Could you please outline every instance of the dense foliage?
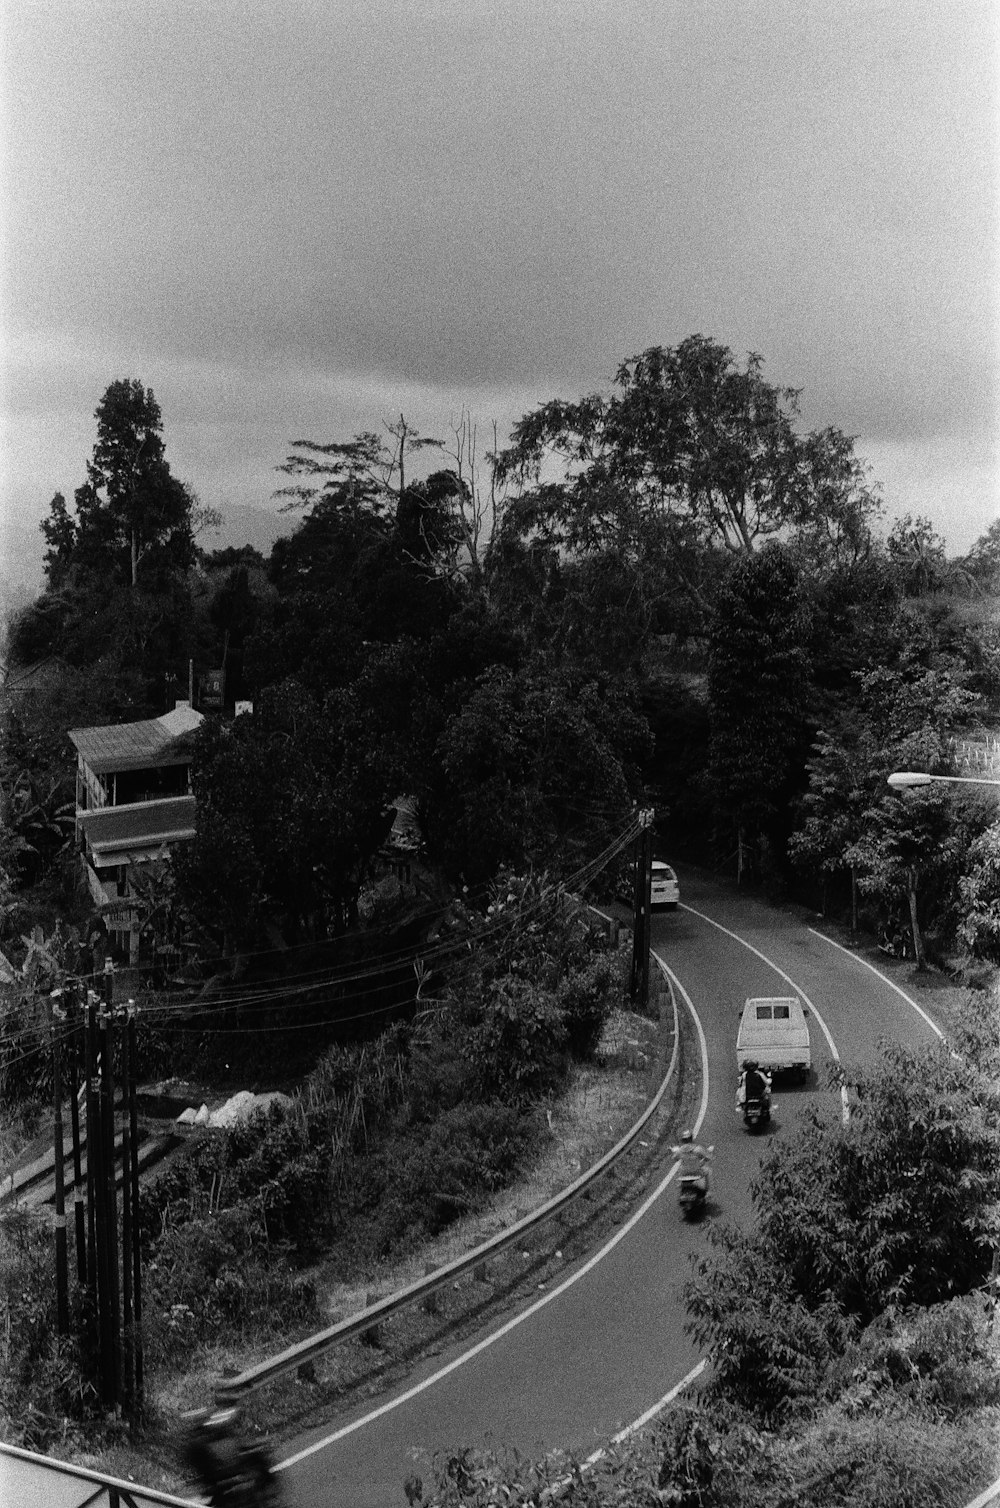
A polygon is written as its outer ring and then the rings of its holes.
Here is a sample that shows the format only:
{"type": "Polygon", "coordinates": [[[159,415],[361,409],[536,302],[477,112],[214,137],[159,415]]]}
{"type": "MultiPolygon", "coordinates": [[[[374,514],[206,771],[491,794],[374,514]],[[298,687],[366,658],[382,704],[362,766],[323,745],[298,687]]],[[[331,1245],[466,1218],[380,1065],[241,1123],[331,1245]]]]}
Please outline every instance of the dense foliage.
{"type": "Polygon", "coordinates": [[[984,1290],[996,1241],[1000,1167],[1000,1037],[995,999],[969,996],[956,1048],[918,1054],[887,1047],[872,1070],[853,1080],[851,1124],[814,1119],[803,1137],[766,1157],[754,1186],[758,1223],[748,1231],[712,1231],[712,1250],[692,1256],[692,1274],[684,1286],[691,1332],[711,1364],[711,1382],[666,1410],[655,1423],[584,1468],[557,1454],[541,1462],[455,1448],[421,1464],[406,1486],[412,1502],[436,1508],[481,1508],[508,1501],[568,1503],[590,1508],[622,1503],[683,1508],[749,1508],[760,1503],[847,1508],[913,1508],[930,1502],[960,1508],[983,1486],[1000,1400],[1000,1367],[984,1290]]]}
{"type": "MultiPolygon", "coordinates": [[[[950,787],[889,793],[893,769],[954,775],[957,737],[985,738],[1000,719],[996,525],[960,561],[924,518],[900,517],[882,539],[879,500],[851,441],[835,428],[804,435],[798,426],[798,395],[700,334],[619,364],[611,393],[542,402],[492,456],[485,486],[465,415],[450,451],[403,418],[384,435],[293,442],[282,475],[285,503],[298,512],[270,555],[198,549],[198,532],[213,521],[167,463],[162,418],[153,394],[132,378],[111,382],[95,411],[96,441],[71,505],[57,493],[44,523],[46,588],[9,631],[0,738],[0,944],[20,971],[20,989],[3,1010],[6,1080],[29,1098],[49,1088],[37,1004],[64,973],[85,971],[89,916],[71,851],[69,727],[155,716],[186,695],[190,670],[225,667],[226,705],[196,740],[197,837],[171,864],[132,878],[137,912],[145,929],[184,966],[159,983],[203,988],[191,1015],[142,1029],[144,1062],[172,1061],[190,1029],[204,1058],[251,1041],[272,1073],[305,1074],[293,1111],[202,1142],[147,1206],[153,1351],[182,1353],[264,1316],[283,1330],[315,1318],[316,1296],[303,1267],[321,1246],[348,1272],[440,1227],[476,1205],[530,1156],[539,1111],[575,1056],[587,1055],[620,984],[609,956],[585,948],[573,917],[542,881],[509,881],[507,867],[561,878],[583,871],[646,804],[656,804],[660,839],[777,894],[795,894],[872,930],[889,916],[906,916],[918,963],[960,951],[994,962],[1000,957],[1000,846],[994,804],[950,787]],[[379,926],[394,921],[407,987],[369,1017],[365,1041],[330,1042],[315,1024],[347,1010],[333,987],[297,997],[311,1059],[295,1058],[281,1004],[253,1016],[240,991],[343,949],[349,974],[384,947],[379,926]],[[420,826],[410,875],[379,898],[396,803],[407,796],[420,826]],[[412,978],[415,941],[460,936],[466,967],[412,978]],[[378,1037],[371,1019],[411,1018],[378,1037]],[[236,699],[253,701],[252,715],[232,717],[236,699]]],[[[855,1113],[848,1129],[815,1120],[797,1146],[768,1161],[757,1189],[758,1229],[722,1236],[689,1288],[692,1323],[716,1363],[716,1390],[702,1411],[678,1411],[642,1449],[609,1463],[605,1484],[574,1476],[566,1500],[712,1504],[910,1501],[894,1490],[919,1457],[920,1501],[948,1501],[970,1479],[960,1412],[997,1398],[968,1296],[983,1279],[999,1181],[995,1045],[976,1043],[980,1070],[946,1056],[890,1053],[851,1088],[855,1113]]],[[[29,1226],[6,1223],[1,1243],[10,1382],[1,1404],[15,1410],[17,1388],[35,1401],[23,1438],[41,1443],[92,1406],[84,1358],[54,1339],[40,1246],[29,1226]]],[[[536,1496],[545,1472],[479,1466],[466,1453],[445,1463],[425,1502],[491,1502],[513,1481],[536,1496]]]]}
{"type": "Polygon", "coordinates": [[[319,1252],[348,1276],[431,1235],[502,1187],[531,1154],[544,1121],[539,1109],[560,1087],[571,1062],[591,1056],[609,1013],[623,998],[622,965],[588,929],[564,894],[545,879],[505,876],[484,916],[466,916],[466,944],[437,982],[433,1003],[371,1042],[330,1048],[307,1077],[292,1105],[203,1140],[175,1171],[158,1179],[142,1207],[159,1344],[174,1348],[182,1329],[192,1343],[272,1312],[274,1323],[293,1323],[311,1314],[312,1290],[296,1269],[319,1252]]]}
{"type": "Polygon", "coordinates": [[[695,1274],[686,1289],[692,1332],[713,1363],[714,1390],[767,1420],[811,1402],[827,1369],[846,1352],[852,1336],[877,1317],[917,1306],[924,1309],[972,1291],[987,1280],[1000,1228],[1000,1088],[1000,1037],[996,1012],[968,1002],[970,1039],[964,1055],[945,1044],[918,1053],[889,1043],[874,1068],[851,1077],[852,1110],[848,1125],[812,1113],[801,1136],[770,1151],[753,1186],[757,1218],[753,1230],[712,1232],[715,1253],[695,1259],[695,1274]]]}
{"type": "Polygon", "coordinates": [[[520,420],[483,475],[470,418],[453,427],[453,445],[417,433],[402,415],[378,434],[293,443],[279,494],[297,517],[266,561],[251,550],[202,553],[194,538],[212,517],[169,472],[159,405],[136,379],[111,382],[96,410],[96,442],[73,508],[57,497],[45,525],[47,590],[11,628],[11,653],[30,675],[4,689],[5,888],[11,897],[55,875],[70,788],[67,727],[159,713],[187,690],[188,668],[226,667],[227,703],[250,698],[256,711],[226,738],[215,725],[199,741],[199,838],[179,872],[179,905],[220,952],[337,936],[357,923],[360,893],[376,873],[392,805],[402,793],[414,802],[427,870],[453,884],[483,885],[503,863],[572,872],[624,827],[635,802],[657,804],[669,842],[772,889],[813,885],[816,903],[873,925],[892,913],[908,917],[920,962],[926,946],[989,948],[989,926],[962,927],[962,884],[974,886],[977,914],[1000,902],[989,865],[969,869],[986,815],[948,795],[933,834],[912,796],[887,796],[884,777],[896,767],[952,772],[952,738],[990,724],[1000,710],[1000,642],[980,601],[995,577],[992,532],[957,562],[925,519],[903,516],[879,539],[880,500],[848,438],[833,429],[803,435],[797,425],[797,393],[766,380],[763,363],[698,334],[671,348],[653,347],[620,363],[611,394],[545,402],[520,420]]]}

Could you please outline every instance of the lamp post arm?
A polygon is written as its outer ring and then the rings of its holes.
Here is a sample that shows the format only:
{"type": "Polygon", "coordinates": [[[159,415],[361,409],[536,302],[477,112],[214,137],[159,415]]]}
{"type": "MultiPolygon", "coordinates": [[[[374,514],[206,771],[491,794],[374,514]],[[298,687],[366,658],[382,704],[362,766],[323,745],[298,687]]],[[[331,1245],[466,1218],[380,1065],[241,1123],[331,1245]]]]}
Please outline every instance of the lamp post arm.
{"type": "Polygon", "coordinates": [[[894,789],[906,789],[925,786],[938,782],[996,786],[1000,786],[1000,779],[993,779],[978,777],[966,777],[934,775],[923,772],[894,772],[887,777],[887,784],[894,789]]]}

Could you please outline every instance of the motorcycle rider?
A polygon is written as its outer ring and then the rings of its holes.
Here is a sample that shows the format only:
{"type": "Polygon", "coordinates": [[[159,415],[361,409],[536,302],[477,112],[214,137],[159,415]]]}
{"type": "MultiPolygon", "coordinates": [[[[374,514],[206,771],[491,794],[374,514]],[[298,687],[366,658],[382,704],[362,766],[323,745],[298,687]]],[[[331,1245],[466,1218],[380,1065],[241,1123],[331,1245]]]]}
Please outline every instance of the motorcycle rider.
{"type": "Polygon", "coordinates": [[[237,1434],[235,1428],[237,1409],[230,1408],[216,1411],[200,1409],[186,1415],[186,1427],[179,1441],[182,1461],[188,1471],[196,1477],[200,1488],[213,1508],[225,1508],[229,1505],[252,1504],[257,1508],[280,1508],[282,1495],[267,1446],[247,1445],[237,1434]]]}
{"type": "Polygon", "coordinates": [[[711,1160],[711,1150],[703,1147],[695,1142],[692,1131],[688,1129],[682,1132],[679,1145],[671,1148],[680,1160],[680,1178],[693,1177],[700,1179],[703,1192],[707,1195],[709,1189],[710,1177],[709,1169],[711,1160]]]}
{"type": "Polygon", "coordinates": [[[770,1111],[772,1077],[752,1059],[744,1062],[736,1094],[736,1111],[741,1113],[748,1099],[758,1099],[762,1101],[766,1111],[770,1111]]]}

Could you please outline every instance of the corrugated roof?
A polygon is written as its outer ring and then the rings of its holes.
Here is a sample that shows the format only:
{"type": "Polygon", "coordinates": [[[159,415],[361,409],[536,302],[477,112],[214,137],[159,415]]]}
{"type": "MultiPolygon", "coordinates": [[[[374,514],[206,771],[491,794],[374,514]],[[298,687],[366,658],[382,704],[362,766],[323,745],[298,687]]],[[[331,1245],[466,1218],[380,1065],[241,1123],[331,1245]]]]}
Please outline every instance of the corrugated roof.
{"type": "Polygon", "coordinates": [[[81,815],[79,821],[90,847],[97,856],[134,848],[146,848],[194,838],[195,832],[195,799],[192,795],[154,801],[99,808],[81,815]]]}
{"type": "Polygon", "coordinates": [[[170,737],[177,737],[187,732],[193,731],[199,727],[203,720],[203,715],[186,702],[178,702],[171,711],[162,715],[156,720],[166,731],[170,737]]]}
{"type": "Polygon", "coordinates": [[[68,736],[91,769],[98,774],[184,763],[188,757],[180,744],[181,739],[201,724],[204,716],[185,703],[159,718],[123,724],[71,729],[68,736]]]}

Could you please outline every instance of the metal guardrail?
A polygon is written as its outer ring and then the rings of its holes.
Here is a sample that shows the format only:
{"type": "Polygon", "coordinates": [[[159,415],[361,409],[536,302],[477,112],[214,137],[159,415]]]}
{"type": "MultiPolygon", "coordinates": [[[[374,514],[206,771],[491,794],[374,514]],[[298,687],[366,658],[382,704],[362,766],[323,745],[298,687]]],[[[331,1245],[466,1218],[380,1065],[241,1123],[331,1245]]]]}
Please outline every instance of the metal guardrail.
{"type": "Polygon", "coordinates": [[[673,1048],[666,1075],[641,1117],[610,1151],[555,1196],[497,1236],[477,1246],[472,1251],[441,1266],[436,1271],[285,1350],[277,1356],[218,1384],[214,1397],[218,1406],[232,1406],[255,1390],[323,1354],[333,1347],[372,1328],[379,1322],[428,1297],[433,1292],[496,1255],[521,1238],[527,1232],[544,1223],[579,1196],[632,1146],[661,1104],[676,1068],[679,1046],[679,1020],[675,995],[664,967],[656,960],[670,993],[673,1015],[673,1048]]]}
{"type": "Polygon", "coordinates": [[[197,1500],[179,1497],[0,1442],[0,1502],[7,1508],[70,1508],[153,1508],[196,1508],[197,1500]]]}

